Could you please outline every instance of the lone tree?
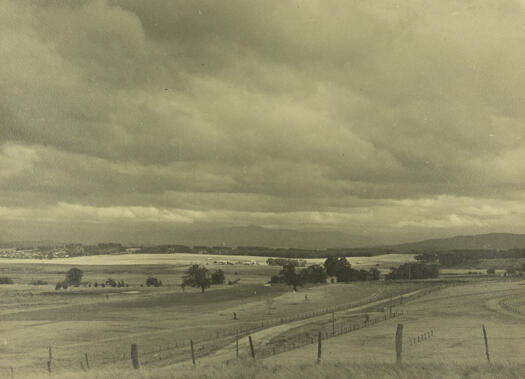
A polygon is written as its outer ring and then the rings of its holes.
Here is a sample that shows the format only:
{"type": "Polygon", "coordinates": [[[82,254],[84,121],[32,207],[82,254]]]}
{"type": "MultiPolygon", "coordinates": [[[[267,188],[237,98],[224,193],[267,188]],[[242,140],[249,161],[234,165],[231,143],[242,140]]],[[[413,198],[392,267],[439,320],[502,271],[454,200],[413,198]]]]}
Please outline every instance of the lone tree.
{"type": "Polygon", "coordinates": [[[197,265],[192,265],[188,270],[183,278],[182,286],[190,286],[196,288],[201,288],[201,292],[204,292],[206,288],[210,287],[211,281],[208,271],[205,267],[197,265]]]}
{"type": "Polygon", "coordinates": [[[218,270],[211,274],[211,283],[214,284],[224,284],[225,280],[225,275],[223,271],[224,270],[218,269],[218,270]]]}
{"type": "Polygon", "coordinates": [[[80,269],[76,268],[71,268],[66,274],[65,282],[69,285],[73,285],[73,286],[77,287],[80,285],[83,274],[83,273],[80,269]]]}
{"type": "Polygon", "coordinates": [[[295,270],[295,266],[291,263],[289,263],[285,265],[284,264],[281,274],[283,276],[285,283],[291,286],[292,286],[294,291],[297,291],[297,287],[303,285],[303,279],[301,275],[297,274],[295,270]]]}

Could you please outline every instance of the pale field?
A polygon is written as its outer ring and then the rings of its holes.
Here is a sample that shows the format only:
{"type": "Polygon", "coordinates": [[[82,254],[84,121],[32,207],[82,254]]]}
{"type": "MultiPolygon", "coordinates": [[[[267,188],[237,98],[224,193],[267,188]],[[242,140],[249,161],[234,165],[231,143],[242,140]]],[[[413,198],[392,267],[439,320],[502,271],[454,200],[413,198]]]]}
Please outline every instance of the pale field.
{"type": "MultiPolygon", "coordinates": [[[[178,265],[201,264],[209,264],[215,261],[224,261],[248,263],[253,262],[260,265],[265,265],[268,257],[252,256],[221,255],[203,254],[177,253],[175,254],[130,254],[108,255],[99,255],[65,258],[55,258],[50,260],[42,259],[26,259],[0,258],[0,264],[53,264],[76,265],[97,265],[104,266],[127,265],[178,265]]],[[[377,264],[385,267],[396,266],[406,262],[415,262],[414,254],[388,254],[369,257],[347,257],[347,260],[354,266],[373,266],[377,264]]],[[[313,258],[311,259],[305,259],[308,264],[322,264],[326,258],[313,258]]]]}

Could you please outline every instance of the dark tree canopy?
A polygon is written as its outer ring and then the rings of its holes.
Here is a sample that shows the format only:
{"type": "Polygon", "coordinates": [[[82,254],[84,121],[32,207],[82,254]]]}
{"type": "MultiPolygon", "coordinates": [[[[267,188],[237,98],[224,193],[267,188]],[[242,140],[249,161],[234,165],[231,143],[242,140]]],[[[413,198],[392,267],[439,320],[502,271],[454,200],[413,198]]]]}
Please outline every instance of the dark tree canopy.
{"type": "Polygon", "coordinates": [[[68,285],[72,285],[76,287],[80,285],[83,274],[83,273],[80,269],[76,268],[72,268],[66,273],[66,277],[65,281],[68,285]]]}
{"type": "Polygon", "coordinates": [[[217,270],[211,274],[211,280],[212,284],[224,284],[225,280],[225,275],[223,271],[224,270],[219,269],[217,270]]]}
{"type": "Polygon", "coordinates": [[[155,277],[148,277],[146,280],[146,286],[151,287],[149,286],[158,287],[162,286],[162,281],[159,280],[155,277]]]}
{"type": "Polygon", "coordinates": [[[208,271],[205,267],[197,265],[192,265],[187,271],[183,279],[182,286],[190,286],[196,288],[201,288],[201,291],[204,292],[206,288],[210,287],[211,281],[208,271]]]}
{"type": "Polygon", "coordinates": [[[303,285],[303,283],[302,279],[300,275],[296,273],[295,268],[295,266],[291,263],[287,263],[285,266],[284,264],[281,274],[283,276],[284,280],[285,283],[293,287],[294,291],[297,291],[297,287],[303,285]]]}
{"type": "Polygon", "coordinates": [[[312,265],[300,271],[300,275],[303,282],[308,283],[326,283],[327,278],[327,274],[324,267],[319,265],[312,265]]]}

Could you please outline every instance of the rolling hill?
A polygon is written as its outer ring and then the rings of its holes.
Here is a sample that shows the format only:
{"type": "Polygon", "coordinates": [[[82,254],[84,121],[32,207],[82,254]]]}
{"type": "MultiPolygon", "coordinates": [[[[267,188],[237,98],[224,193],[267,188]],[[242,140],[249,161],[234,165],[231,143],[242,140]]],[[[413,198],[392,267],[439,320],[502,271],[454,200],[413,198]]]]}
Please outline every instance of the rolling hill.
{"type": "Polygon", "coordinates": [[[480,249],[505,250],[516,248],[525,248],[525,234],[499,233],[490,233],[488,234],[456,236],[450,238],[434,239],[425,240],[417,242],[388,246],[390,248],[401,252],[414,251],[438,251],[480,249]]]}

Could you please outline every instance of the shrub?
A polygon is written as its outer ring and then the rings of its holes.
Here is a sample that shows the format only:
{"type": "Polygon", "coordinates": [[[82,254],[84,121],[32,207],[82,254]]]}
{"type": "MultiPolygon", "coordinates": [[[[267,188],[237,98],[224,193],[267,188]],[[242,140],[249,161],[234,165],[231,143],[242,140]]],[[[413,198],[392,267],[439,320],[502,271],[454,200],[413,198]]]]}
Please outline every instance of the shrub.
{"type": "Polygon", "coordinates": [[[224,284],[225,280],[225,275],[223,271],[219,269],[220,270],[217,270],[213,273],[211,275],[211,283],[214,284],[224,284]]]}
{"type": "Polygon", "coordinates": [[[95,288],[99,287],[98,286],[98,282],[95,282],[94,285],[95,288]]]}
{"type": "Polygon", "coordinates": [[[55,290],[60,290],[62,287],[62,281],[61,283],[60,281],[56,283],[55,290]]]}
{"type": "Polygon", "coordinates": [[[7,277],[0,277],[0,284],[14,284],[13,280],[11,278],[7,277]]]}
{"type": "Polygon", "coordinates": [[[162,286],[162,282],[160,281],[155,277],[148,277],[146,281],[146,286],[151,287],[149,286],[158,287],[162,286]]]}
{"type": "Polygon", "coordinates": [[[115,287],[117,286],[117,282],[111,278],[108,278],[105,283],[106,285],[111,287],[115,287]]]}
{"type": "Polygon", "coordinates": [[[48,283],[48,282],[41,280],[34,280],[29,283],[31,285],[47,285],[48,283]]]}
{"type": "Polygon", "coordinates": [[[67,291],[68,285],[67,281],[63,281],[62,283],[62,287],[65,291],[66,289],[67,291]]]}

